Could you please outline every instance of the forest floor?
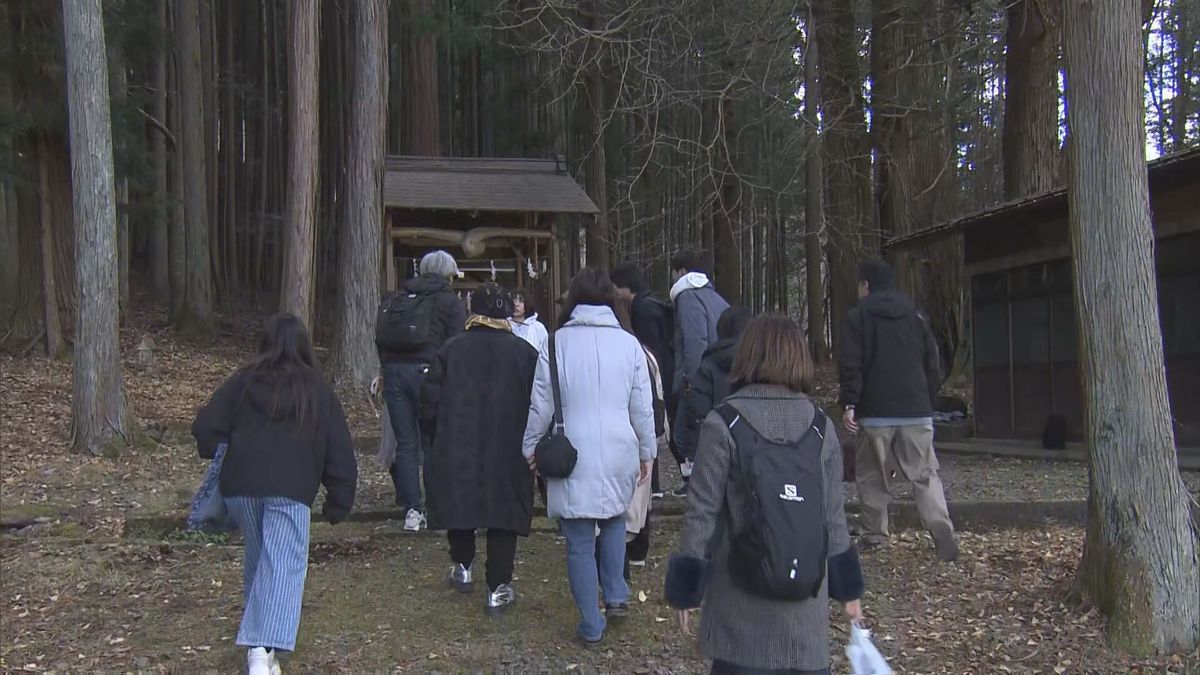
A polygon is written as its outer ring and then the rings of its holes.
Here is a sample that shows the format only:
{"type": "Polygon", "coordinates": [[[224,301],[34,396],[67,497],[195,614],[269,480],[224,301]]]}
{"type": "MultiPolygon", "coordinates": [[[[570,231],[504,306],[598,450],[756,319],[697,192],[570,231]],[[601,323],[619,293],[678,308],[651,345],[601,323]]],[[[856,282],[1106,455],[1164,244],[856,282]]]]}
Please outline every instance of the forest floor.
{"type": "MultiPolygon", "coordinates": [[[[70,363],[0,355],[0,578],[0,672],[233,672],[242,667],[243,652],[232,645],[240,612],[240,552],[235,540],[179,533],[171,525],[183,516],[203,469],[187,430],[195,410],[251,351],[258,320],[244,315],[222,318],[215,336],[200,340],[180,338],[164,328],[165,317],[151,312],[136,316],[122,336],[128,404],[146,432],[121,458],[85,458],[69,452],[71,378],[70,363]],[[153,336],[159,350],[152,369],[137,368],[134,347],[145,333],[153,336]]],[[[438,534],[406,535],[385,514],[391,507],[392,485],[366,442],[360,455],[359,508],[367,518],[335,527],[314,523],[312,556],[298,651],[285,662],[288,672],[573,672],[706,673],[704,660],[679,632],[661,591],[666,558],[676,545],[682,499],[662,503],[649,566],[634,572],[634,613],[625,625],[611,631],[604,649],[586,652],[571,641],[576,617],[565,579],[562,544],[544,518],[520,547],[517,571],[518,606],[499,622],[482,616],[483,592],[464,597],[446,590],[447,546],[438,534]]],[[[1107,649],[1098,613],[1067,600],[1082,544],[1083,530],[1074,525],[1046,525],[1030,529],[962,532],[962,561],[938,566],[926,534],[902,531],[891,548],[863,554],[868,590],[864,603],[878,644],[899,673],[1200,673],[1200,655],[1135,661],[1107,649]]],[[[1087,488],[1086,468],[1076,463],[943,456],[942,472],[950,502],[1058,502],[1084,499],[1087,488]]],[[[345,402],[357,436],[377,438],[379,423],[365,394],[345,402]]],[[[830,639],[836,672],[844,672],[844,627],[837,621],[830,639]]],[[[1200,474],[1184,474],[1192,493],[1200,494],[1200,474]]]]}

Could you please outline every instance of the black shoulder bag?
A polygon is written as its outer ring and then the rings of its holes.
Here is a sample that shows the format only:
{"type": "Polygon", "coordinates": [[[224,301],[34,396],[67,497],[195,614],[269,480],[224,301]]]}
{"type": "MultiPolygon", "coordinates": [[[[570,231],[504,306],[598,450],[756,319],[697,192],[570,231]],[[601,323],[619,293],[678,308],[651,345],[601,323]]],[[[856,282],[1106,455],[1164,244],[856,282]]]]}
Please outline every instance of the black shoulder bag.
{"type": "Polygon", "coordinates": [[[561,396],[556,358],[555,338],[552,333],[548,339],[549,366],[554,404],[554,414],[552,426],[535,448],[535,458],[538,472],[544,477],[552,479],[564,479],[569,477],[576,466],[578,454],[565,433],[561,401],[561,396]]]}

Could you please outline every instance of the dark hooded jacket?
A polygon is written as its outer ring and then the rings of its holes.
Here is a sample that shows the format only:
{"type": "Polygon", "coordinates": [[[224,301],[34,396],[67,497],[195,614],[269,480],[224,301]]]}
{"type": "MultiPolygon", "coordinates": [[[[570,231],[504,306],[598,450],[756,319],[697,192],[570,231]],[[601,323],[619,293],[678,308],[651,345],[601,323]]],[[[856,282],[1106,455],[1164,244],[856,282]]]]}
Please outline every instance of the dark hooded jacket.
{"type": "Polygon", "coordinates": [[[311,506],[322,483],[326,486],[325,517],[335,523],[344,519],[353,508],[358,474],[352,439],[340,401],[317,372],[311,373],[311,382],[317,391],[309,411],[291,386],[276,386],[277,377],[274,373],[243,369],[227,380],[198,413],[192,427],[201,458],[212,459],[219,443],[228,443],[220,475],[220,490],[223,497],[285,497],[311,506]]]}
{"type": "Polygon", "coordinates": [[[631,321],[634,335],[654,356],[661,370],[665,397],[670,397],[673,393],[673,380],[675,372],[674,331],[674,319],[672,307],[650,292],[636,294],[631,305],[631,321]]]}
{"type": "Polygon", "coordinates": [[[857,418],[913,418],[930,416],[941,379],[937,345],[927,317],[919,311],[910,297],[899,291],[889,290],[869,294],[848,315],[843,336],[839,342],[840,403],[845,406],[855,405],[857,418]]]}
{"type": "Polygon", "coordinates": [[[424,472],[430,528],[451,530],[492,529],[513,531],[526,536],[530,531],[533,512],[533,479],[522,451],[538,354],[526,341],[509,332],[478,325],[446,343],[432,364],[422,386],[421,427],[431,440],[424,454],[424,472]]]}
{"type": "Polygon", "coordinates": [[[721,340],[705,351],[697,374],[692,384],[691,395],[685,398],[690,411],[684,432],[686,447],[697,447],[699,429],[704,419],[712,409],[732,393],[729,378],[738,342],[737,338],[721,340]]]}
{"type": "Polygon", "coordinates": [[[442,345],[448,340],[462,333],[465,329],[467,314],[465,305],[452,288],[448,279],[436,276],[422,275],[409,280],[405,285],[405,293],[430,293],[434,295],[435,305],[429,340],[424,349],[409,353],[396,352],[379,347],[379,358],[382,363],[394,362],[428,364],[433,361],[442,345]]]}

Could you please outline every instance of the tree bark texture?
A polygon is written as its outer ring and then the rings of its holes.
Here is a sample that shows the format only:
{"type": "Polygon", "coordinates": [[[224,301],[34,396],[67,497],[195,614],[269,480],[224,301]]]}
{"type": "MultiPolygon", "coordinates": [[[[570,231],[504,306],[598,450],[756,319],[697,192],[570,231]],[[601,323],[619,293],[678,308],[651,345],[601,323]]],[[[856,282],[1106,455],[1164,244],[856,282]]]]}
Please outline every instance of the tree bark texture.
{"type": "MultiPolygon", "coordinates": [[[[806,277],[805,282],[806,305],[808,316],[807,326],[810,352],[815,362],[820,363],[828,359],[826,339],[826,320],[824,308],[825,293],[823,279],[823,253],[821,245],[821,235],[824,228],[822,158],[822,138],[819,130],[820,84],[817,73],[819,48],[814,29],[813,12],[810,10],[808,22],[808,39],[805,44],[804,63],[805,90],[804,113],[810,143],[805,159],[805,236],[804,241],[806,277]]],[[[810,0],[810,4],[820,0],[810,0]]]]}
{"type": "Polygon", "coordinates": [[[432,24],[434,20],[434,9],[433,0],[410,0],[407,4],[411,20],[408,29],[409,37],[404,61],[407,75],[407,140],[409,154],[421,156],[441,156],[441,146],[437,36],[432,24]]]}
{"type": "MultiPolygon", "coordinates": [[[[5,172],[0,178],[0,316],[7,317],[17,299],[20,269],[17,192],[15,179],[11,172],[5,172]]],[[[8,63],[0,63],[0,110],[12,110],[14,103],[14,91],[11,67],[8,63]]],[[[0,128],[0,164],[15,166],[17,157],[13,133],[9,128],[0,128]]],[[[12,44],[13,34],[7,4],[0,3],[0,44],[12,44]]]]}
{"type": "MultiPolygon", "coordinates": [[[[167,301],[171,292],[169,272],[169,220],[171,216],[168,187],[168,153],[166,136],[158,129],[151,127],[152,165],[155,207],[150,223],[151,244],[149,265],[153,290],[160,300],[167,301]]],[[[164,49],[155,55],[153,68],[154,104],[154,114],[159,123],[167,126],[167,75],[169,55],[164,49]]],[[[164,36],[168,34],[169,27],[166,3],[157,3],[157,25],[164,36]]]]}
{"type": "Polygon", "coordinates": [[[821,59],[818,68],[822,90],[824,133],[822,153],[826,183],[826,218],[833,347],[837,348],[840,333],[847,314],[856,302],[856,267],[863,250],[878,250],[878,236],[873,230],[870,216],[871,160],[862,92],[863,78],[859,62],[857,29],[853,5],[849,0],[832,0],[818,3],[815,9],[815,29],[821,59]]]}
{"type": "Polygon", "coordinates": [[[77,451],[98,454],[110,451],[126,435],[127,425],[118,329],[118,259],[113,157],[106,51],[100,0],[63,0],[75,227],[78,308],[74,360],[72,447],[77,451]]]}
{"type": "Polygon", "coordinates": [[[1058,58],[1060,39],[1058,3],[1053,0],[1018,0],[1007,7],[1007,46],[1005,58],[1005,88],[1002,145],[1004,197],[1009,200],[1044,192],[1053,188],[1058,159],[1058,58]]]}
{"type": "Polygon", "coordinates": [[[189,332],[209,332],[212,328],[212,285],[210,259],[205,120],[203,98],[198,0],[181,0],[175,7],[178,53],[177,57],[180,124],[177,140],[182,146],[182,167],[180,188],[186,221],[184,226],[183,293],[175,323],[179,329],[189,332]]]}
{"type": "Polygon", "coordinates": [[[338,289],[340,314],[333,352],[332,369],[334,384],[345,391],[362,390],[379,371],[374,339],[374,317],[380,301],[380,259],[383,232],[382,187],[386,126],[386,108],[388,81],[386,54],[387,7],[384,0],[357,0],[352,7],[352,34],[355,38],[351,94],[351,108],[345,205],[346,209],[341,230],[338,289]]]}
{"type": "Polygon", "coordinates": [[[50,176],[50,146],[44,139],[40,142],[38,167],[39,171],[38,191],[40,208],[42,280],[42,287],[46,352],[48,357],[55,360],[64,353],[64,341],[59,310],[55,260],[56,244],[53,210],[53,197],[50,176]]]}
{"type": "Polygon", "coordinates": [[[297,315],[311,331],[314,299],[316,216],[316,202],[318,185],[319,139],[318,112],[319,44],[318,40],[320,11],[317,0],[291,0],[288,18],[288,170],[287,199],[284,223],[284,267],[281,292],[281,310],[297,315]]]}
{"type": "Polygon", "coordinates": [[[1064,31],[1068,125],[1071,138],[1069,191],[1070,229],[1090,464],[1089,519],[1078,579],[1081,588],[1109,618],[1108,631],[1114,645],[1136,654],[1192,651],[1200,641],[1200,552],[1189,510],[1190,500],[1178,470],[1164,369],[1144,147],[1143,58],[1139,4],[1076,0],[1065,4],[1064,31]]]}

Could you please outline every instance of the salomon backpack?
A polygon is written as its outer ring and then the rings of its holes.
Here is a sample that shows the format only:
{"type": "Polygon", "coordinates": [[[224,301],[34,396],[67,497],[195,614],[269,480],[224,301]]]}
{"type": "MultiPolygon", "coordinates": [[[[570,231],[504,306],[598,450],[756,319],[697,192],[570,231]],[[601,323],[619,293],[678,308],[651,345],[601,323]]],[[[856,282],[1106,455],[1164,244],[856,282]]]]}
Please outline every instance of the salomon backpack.
{"type": "Polygon", "coordinates": [[[407,291],[390,294],[381,305],[377,316],[376,333],[376,343],[380,348],[397,353],[412,353],[422,351],[431,340],[436,301],[433,293],[412,293],[407,291]]]}
{"type": "Polygon", "coordinates": [[[821,456],[826,424],[826,415],[817,407],[812,421],[797,443],[778,443],[762,436],[727,402],[716,409],[728,426],[734,442],[730,479],[740,482],[750,501],[746,511],[736,521],[741,527],[731,531],[729,566],[734,585],[752,595],[775,600],[797,601],[816,597],[825,581],[828,537],[825,519],[824,481],[821,456]]]}

